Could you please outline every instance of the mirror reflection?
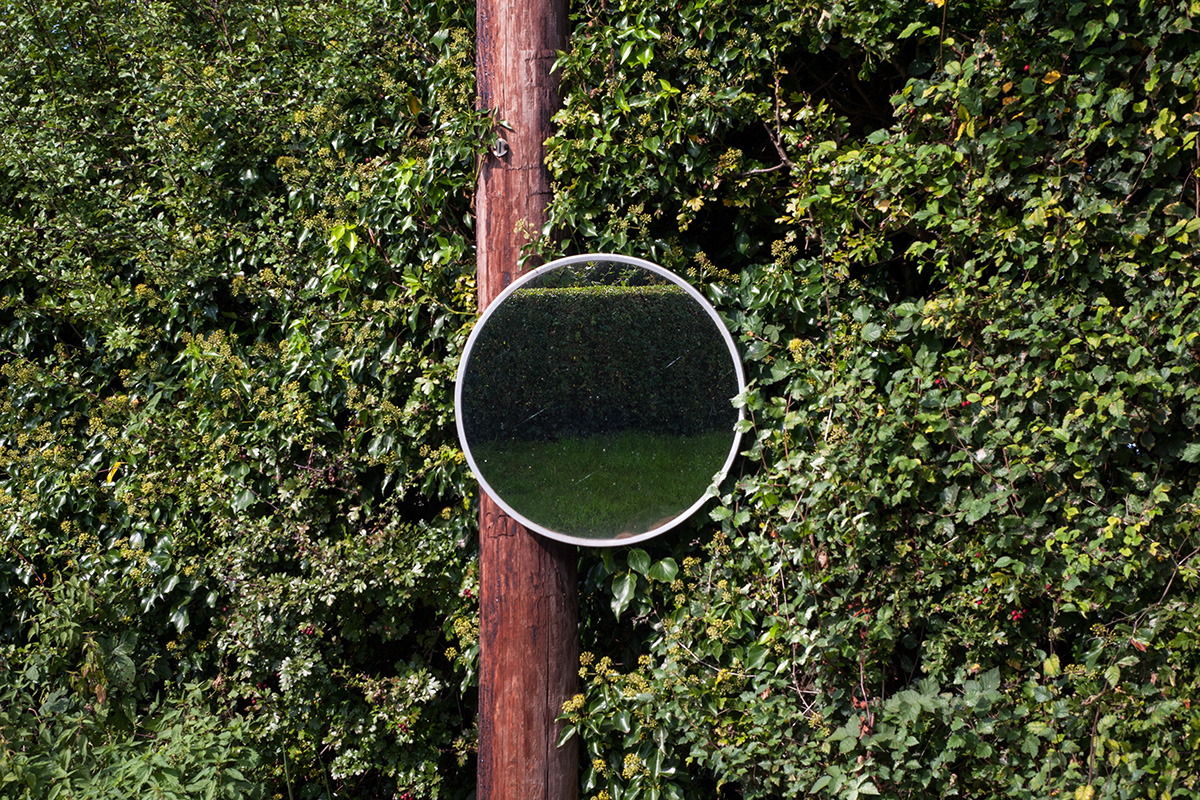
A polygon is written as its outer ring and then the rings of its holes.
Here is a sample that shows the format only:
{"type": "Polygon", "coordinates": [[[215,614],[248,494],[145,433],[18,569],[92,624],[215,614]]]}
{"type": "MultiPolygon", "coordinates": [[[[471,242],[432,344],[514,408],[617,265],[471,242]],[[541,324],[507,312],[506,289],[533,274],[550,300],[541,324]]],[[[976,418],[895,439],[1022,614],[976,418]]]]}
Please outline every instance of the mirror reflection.
{"type": "Polygon", "coordinates": [[[593,544],[623,543],[668,529],[697,507],[715,476],[726,469],[736,447],[738,413],[730,402],[742,387],[741,371],[728,334],[702,298],[661,268],[633,259],[592,257],[555,262],[527,276],[498,298],[472,334],[457,386],[460,437],[480,483],[498,502],[528,526],[556,538],[593,544]]]}

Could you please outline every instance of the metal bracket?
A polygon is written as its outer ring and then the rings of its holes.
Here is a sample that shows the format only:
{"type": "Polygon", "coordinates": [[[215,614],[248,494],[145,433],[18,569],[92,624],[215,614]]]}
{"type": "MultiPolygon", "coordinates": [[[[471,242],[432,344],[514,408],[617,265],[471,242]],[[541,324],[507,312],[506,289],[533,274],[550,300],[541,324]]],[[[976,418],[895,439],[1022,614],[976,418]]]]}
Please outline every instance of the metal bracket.
{"type": "Polygon", "coordinates": [[[497,136],[491,150],[492,154],[498,158],[503,158],[508,154],[509,150],[508,141],[501,136],[497,136]]]}

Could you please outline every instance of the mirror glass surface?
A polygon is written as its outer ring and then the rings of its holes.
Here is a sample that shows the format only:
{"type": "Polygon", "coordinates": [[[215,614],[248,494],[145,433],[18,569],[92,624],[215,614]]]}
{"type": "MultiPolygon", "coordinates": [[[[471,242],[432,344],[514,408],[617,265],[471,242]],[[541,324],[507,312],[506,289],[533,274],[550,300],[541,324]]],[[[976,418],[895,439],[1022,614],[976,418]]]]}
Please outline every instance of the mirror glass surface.
{"type": "Polygon", "coordinates": [[[662,533],[699,508],[710,485],[727,471],[737,450],[739,413],[731,401],[745,386],[735,344],[714,310],[691,286],[657,265],[635,258],[594,254],[560,259],[523,276],[496,299],[477,324],[469,340],[456,384],[456,412],[461,444],[480,484],[502,508],[529,528],[556,539],[587,545],[629,544],[662,533]]]}

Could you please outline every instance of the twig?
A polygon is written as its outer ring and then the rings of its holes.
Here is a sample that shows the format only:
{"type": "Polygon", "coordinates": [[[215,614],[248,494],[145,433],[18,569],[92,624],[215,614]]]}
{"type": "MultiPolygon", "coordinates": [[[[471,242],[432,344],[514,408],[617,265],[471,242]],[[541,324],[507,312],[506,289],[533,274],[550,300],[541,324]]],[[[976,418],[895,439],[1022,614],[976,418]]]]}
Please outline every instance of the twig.
{"type": "Polygon", "coordinates": [[[1196,160],[1193,167],[1192,174],[1194,190],[1194,213],[1196,217],[1200,217],[1200,135],[1195,139],[1196,160]]]}
{"type": "Polygon", "coordinates": [[[1136,188],[1152,155],[1152,150],[1148,150],[1146,154],[1145,158],[1136,178],[1131,186],[1131,190],[1124,199],[1123,204],[1128,203],[1136,191],[1136,188]]]}
{"type": "Polygon", "coordinates": [[[781,139],[765,122],[764,126],[773,145],[780,158],[783,165],[785,165],[790,169],[794,169],[795,165],[788,157],[782,146],[781,139]]]}
{"type": "Polygon", "coordinates": [[[943,69],[945,64],[944,55],[945,30],[948,8],[948,4],[944,1],[942,5],[943,14],[939,34],[939,66],[943,69]]]}
{"type": "Polygon", "coordinates": [[[774,83],[773,92],[775,128],[773,130],[764,123],[767,133],[781,160],[781,166],[785,165],[790,169],[796,167],[788,157],[782,145],[782,127],[780,93],[780,80],[777,60],[773,54],[774,70],[774,83]]]}
{"type": "Polygon", "coordinates": [[[786,163],[781,163],[772,167],[755,169],[731,174],[729,177],[734,178],[740,178],[747,177],[759,174],[771,173],[792,165],[786,163]]]}

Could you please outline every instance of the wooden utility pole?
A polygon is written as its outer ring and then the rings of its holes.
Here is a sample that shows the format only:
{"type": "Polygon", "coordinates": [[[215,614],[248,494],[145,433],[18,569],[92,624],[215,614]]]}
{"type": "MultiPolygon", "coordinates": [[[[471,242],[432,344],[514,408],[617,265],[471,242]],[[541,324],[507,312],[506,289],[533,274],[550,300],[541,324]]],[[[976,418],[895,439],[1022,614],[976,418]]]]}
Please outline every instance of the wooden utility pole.
{"type": "MultiPolygon", "coordinates": [[[[481,498],[480,653],[478,800],[576,800],[578,789],[578,750],[575,738],[561,749],[556,746],[561,727],[556,721],[564,702],[576,692],[578,663],[576,548],[531,534],[483,494],[481,498]]],[[[482,164],[476,199],[478,304],[481,311],[520,274],[518,263],[522,245],[541,230],[551,192],[542,143],[551,135],[551,117],[559,105],[557,81],[551,74],[552,63],[567,44],[566,0],[477,0],[477,87],[479,107],[493,111],[502,124],[494,147],[482,164]]]]}

